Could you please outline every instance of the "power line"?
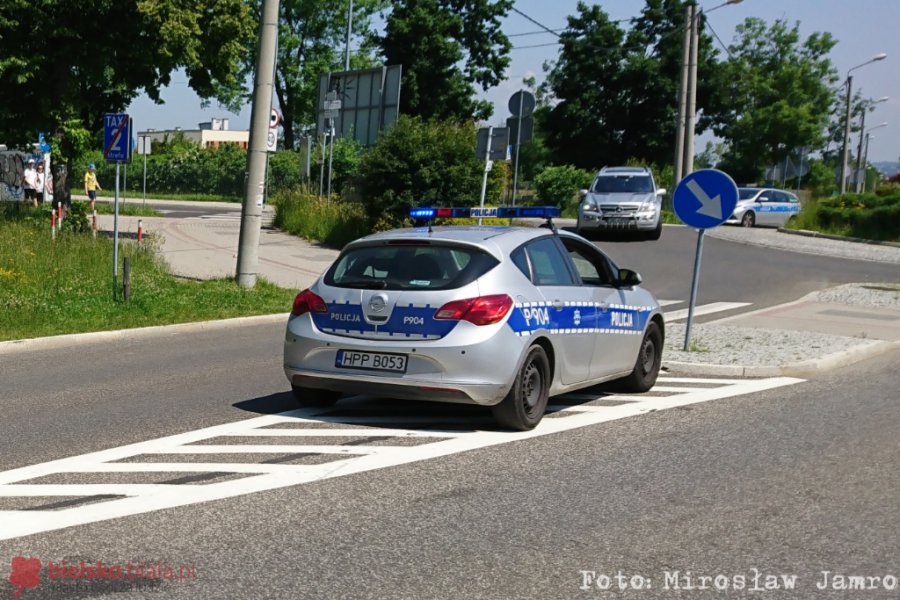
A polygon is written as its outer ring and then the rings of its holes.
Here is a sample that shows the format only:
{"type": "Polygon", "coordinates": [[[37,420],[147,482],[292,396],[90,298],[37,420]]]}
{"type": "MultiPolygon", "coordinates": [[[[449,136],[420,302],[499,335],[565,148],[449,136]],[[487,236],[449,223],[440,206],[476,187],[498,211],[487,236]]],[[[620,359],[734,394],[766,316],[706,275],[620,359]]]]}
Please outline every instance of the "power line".
{"type": "Polygon", "coordinates": [[[548,43],[538,44],[522,46],[515,46],[510,49],[512,50],[516,50],[534,48],[546,47],[551,46],[557,46],[561,44],[561,42],[552,42],[548,43]]]}
{"type": "Polygon", "coordinates": [[[511,10],[515,12],[547,32],[559,37],[560,34],[546,26],[514,7],[511,7],[511,10]]]}
{"type": "MultiPolygon", "coordinates": [[[[546,34],[546,31],[541,31],[525,32],[521,33],[511,34],[507,34],[507,37],[511,38],[512,37],[518,37],[525,36],[542,34],[546,34]]],[[[563,31],[567,28],[559,28],[551,31],[556,32],[563,31]]]]}
{"type": "Polygon", "coordinates": [[[710,23],[709,19],[705,19],[705,24],[710,30],[715,38],[725,51],[728,54],[729,58],[733,58],[733,57],[728,47],[724,44],[719,36],[715,30],[710,23]]]}

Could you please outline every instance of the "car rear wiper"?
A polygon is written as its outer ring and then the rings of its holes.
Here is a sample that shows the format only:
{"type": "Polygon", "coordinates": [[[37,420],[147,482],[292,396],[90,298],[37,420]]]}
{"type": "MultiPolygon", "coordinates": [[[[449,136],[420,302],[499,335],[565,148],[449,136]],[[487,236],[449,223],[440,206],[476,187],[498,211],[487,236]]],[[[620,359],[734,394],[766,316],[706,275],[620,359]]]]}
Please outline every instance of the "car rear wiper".
{"type": "Polygon", "coordinates": [[[381,279],[352,279],[350,280],[344,280],[335,283],[340,287],[359,289],[384,289],[387,285],[386,281],[381,279]]]}

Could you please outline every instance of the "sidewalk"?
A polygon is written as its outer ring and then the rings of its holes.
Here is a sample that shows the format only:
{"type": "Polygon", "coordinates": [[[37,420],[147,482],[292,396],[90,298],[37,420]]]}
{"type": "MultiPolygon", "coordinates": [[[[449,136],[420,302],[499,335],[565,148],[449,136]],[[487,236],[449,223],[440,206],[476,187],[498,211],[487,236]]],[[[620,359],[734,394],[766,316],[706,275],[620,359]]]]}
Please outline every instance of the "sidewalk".
{"type": "MultiPolygon", "coordinates": [[[[680,373],[730,376],[751,376],[804,375],[858,361],[877,354],[900,348],[900,284],[899,280],[883,290],[871,285],[849,285],[811,294],[796,301],[716,321],[694,325],[692,329],[692,352],[683,351],[684,323],[668,323],[663,365],[671,371],[680,373]]],[[[240,205],[157,201],[147,201],[155,206],[196,208],[202,206],[231,209],[226,214],[176,219],[142,217],[143,233],[158,239],[161,254],[177,275],[199,279],[234,277],[240,228],[240,205]]],[[[273,207],[265,206],[260,237],[258,275],[280,286],[299,290],[309,286],[336,258],[338,251],[272,229],[273,207]]],[[[804,241],[804,251],[835,255],[873,250],[850,242],[810,238],[804,241]]],[[[796,244],[797,238],[773,231],[753,230],[752,242],[736,238],[748,233],[740,228],[731,228],[720,235],[743,243],[796,244]]],[[[139,217],[119,216],[119,230],[122,237],[136,238],[139,217]]],[[[112,232],[113,215],[98,215],[98,228],[112,232]]],[[[881,247],[887,262],[893,262],[900,248],[881,247]]],[[[195,326],[208,328],[216,324],[204,323],[195,326]]]]}
{"type": "MultiPolygon", "coordinates": [[[[233,214],[195,218],[169,219],[162,217],[119,217],[120,235],[137,236],[138,220],[142,221],[144,236],[151,236],[159,241],[161,254],[176,274],[184,277],[202,279],[235,277],[240,227],[240,210],[233,214]]],[[[258,276],[282,287],[300,290],[310,286],[338,255],[338,251],[307,241],[272,228],[273,208],[266,206],[264,211],[260,235],[258,276]]],[[[112,215],[98,215],[98,228],[112,232],[114,219],[112,215]]]]}

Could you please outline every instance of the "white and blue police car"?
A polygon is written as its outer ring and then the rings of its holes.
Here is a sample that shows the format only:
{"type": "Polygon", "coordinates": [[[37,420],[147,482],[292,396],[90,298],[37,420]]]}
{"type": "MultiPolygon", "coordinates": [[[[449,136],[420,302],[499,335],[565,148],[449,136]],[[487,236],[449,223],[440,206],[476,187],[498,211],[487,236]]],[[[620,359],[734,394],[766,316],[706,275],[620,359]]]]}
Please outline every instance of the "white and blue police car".
{"type": "MultiPolygon", "coordinates": [[[[546,217],[550,228],[479,226],[433,226],[400,229],[368,235],[347,245],[327,271],[309,288],[296,295],[287,326],[284,347],[284,370],[298,402],[304,406],[331,406],[343,393],[491,406],[497,421],[503,426],[526,431],[541,421],[550,396],[612,380],[620,380],[625,391],[643,392],[654,386],[660,366],[666,325],[658,301],[643,287],[638,273],[619,267],[587,239],[552,227],[552,217],[560,215],[556,207],[497,208],[479,214],[505,218],[546,217]]],[[[410,212],[414,218],[475,216],[477,208],[419,208],[410,212]]]]}
{"type": "Polygon", "coordinates": [[[745,227],[764,226],[784,226],[790,218],[799,214],[801,206],[798,197],[789,191],[770,188],[740,187],[738,191],[738,200],[733,212],[725,222],[731,224],[739,224],[745,227]]]}

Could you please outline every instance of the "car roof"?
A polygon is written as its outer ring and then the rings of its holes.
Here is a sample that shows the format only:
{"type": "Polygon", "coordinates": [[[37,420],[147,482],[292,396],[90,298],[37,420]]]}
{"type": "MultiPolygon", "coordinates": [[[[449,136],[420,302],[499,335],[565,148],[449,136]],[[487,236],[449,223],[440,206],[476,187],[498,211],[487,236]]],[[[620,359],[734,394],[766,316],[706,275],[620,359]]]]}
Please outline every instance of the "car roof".
{"type": "Polygon", "coordinates": [[[603,167],[598,174],[608,174],[612,175],[619,174],[650,174],[650,170],[645,167],[626,167],[603,167]]]}
{"type": "Polygon", "coordinates": [[[427,241],[472,245],[477,246],[500,258],[522,244],[533,239],[553,235],[550,229],[535,227],[483,226],[444,226],[404,228],[375,233],[356,240],[347,245],[347,248],[359,246],[384,244],[398,240],[429,240],[427,241]]]}
{"type": "Polygon", "coordinates": [[[791,195],[795,195],[794,192],[787,190],[771,187],[746,186],[741,186],[737,189],[742,190],[753,191],[757,192],[767,190],[772,190],[786,193],[791,195]]]}

